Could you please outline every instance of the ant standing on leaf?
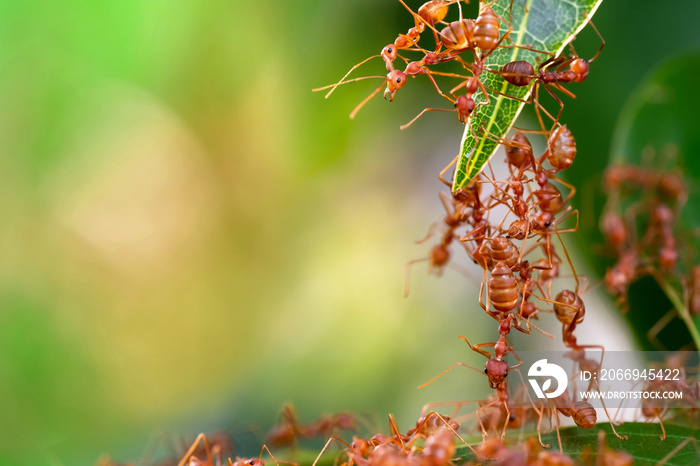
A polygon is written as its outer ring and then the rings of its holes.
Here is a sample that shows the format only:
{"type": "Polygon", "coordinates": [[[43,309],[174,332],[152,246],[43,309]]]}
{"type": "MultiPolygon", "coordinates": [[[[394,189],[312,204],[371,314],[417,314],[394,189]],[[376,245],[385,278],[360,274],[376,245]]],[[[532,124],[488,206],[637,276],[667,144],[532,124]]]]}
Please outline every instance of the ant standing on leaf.
{"type": "Polygon", "coordinates": [[[578,57],[572,43],[570,45],[572,53],[570,57],[552,57],[540,64],[536,73],[532,64],[526,61],[516,61],[508,63],[498,70],[490,69],[488,71],[502,76],[504,80],[515,86],[522,87],[530,85],[534,80],[536,89],[532,94],[535,100],[539,102],[539,89],[542,85],[561,107],[555,119],[550,115],[538,104],[535,108],[541,128],[545,127],[539,111],[544,111],[554,122],[550,132],[557,126],[565,103],[552,91],[550,86],[575,99],[575,95],[561,85],[562,83],[583,82],[589,74],[589,66],[598,56],[606,44],[604,39],[590,19],[586,17],[587,21],[595,31],[602,43],[594,57],[589,60],[578,57]]]}

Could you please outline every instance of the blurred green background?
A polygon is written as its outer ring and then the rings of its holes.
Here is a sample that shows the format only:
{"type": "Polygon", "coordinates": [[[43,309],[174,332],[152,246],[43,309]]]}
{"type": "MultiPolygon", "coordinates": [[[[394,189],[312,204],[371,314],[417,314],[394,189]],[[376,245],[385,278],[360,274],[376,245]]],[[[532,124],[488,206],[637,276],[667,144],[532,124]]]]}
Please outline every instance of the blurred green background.
{"type": "MultiPolygon", "coordinates": [[[[398,128],[426,106],[444,105],[425,80],[411,81],[391,104],[376,97],[351,121],[346,116],[377,84],[373,81],[343,86],[328,101],[310,89],[336,81],[353,64],[376,52],[413,24],[409,14],[394,0],[244,2],[240,1],[5,1],[0,2],[0,317],[0,451],[1,464],[92,464],[102,452],[119,459],[136,459],[158,433],[191,434],[223,428],[245,430],[260,436],[272,425],[283,402],[293,401],[304,422],[339,409],[374,415],[382,427],[389,411],[408,426],[426,401],[475,397],[487,389],[462,370],[420,392],[414,388],[457,360],[484,362],[467,353],[457,334],[475,335],[489,317],[474,311],[476,283],[449,269],[440,281],[425,275],[426,263],[413,267],[410,298],[403,299],[405,263],[426,255],[431,243],[414,245],[442,215],[437,174],[455,155],[463,128],[451,114],[430,114],[402,133],[398,128]]],[[[696,26],[700,5],[691,0],[661,6],[652,1],[608,0],[594,18],[607,44],[585,83],[571,87],[578,99],[567,99],[563,118],[577,138],[579,156],[570,180],[593,187],[608,156],[613,127],[623,103],[648,70],[666,57],[700,47],[696,26]]],[[[575,44],[580,56],[592,56],[600,40],[587,28],[575,44]]],[[[357,75],[384,74],[380,60],[368,63],[357,75]]],[[[583,211],[582,230],[596,228],[583,211]]]]}

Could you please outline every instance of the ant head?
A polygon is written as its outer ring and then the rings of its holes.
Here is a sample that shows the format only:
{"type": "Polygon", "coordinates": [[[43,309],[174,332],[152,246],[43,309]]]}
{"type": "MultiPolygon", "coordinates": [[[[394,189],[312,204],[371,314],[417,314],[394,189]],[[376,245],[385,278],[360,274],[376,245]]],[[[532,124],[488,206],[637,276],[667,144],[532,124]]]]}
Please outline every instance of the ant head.
{"type": "Polygon", "coordinates": [[[667,205],[662,203],[657,203],[654,207],[652,211],[652,220],[656,223],[662,225],[670,225],[673,221],[674,216],[673,212],[667,205]]]}
{"type": "Polygon", "coordinates": [[[486,366],[484,372],[488,376],[489,380],[489,384],[491,388],[496,388],[504,381],[508,374],[509,365],[508,367],[508,363],[502,360],[491,359],[487,361],[486,366]]]}
{"type": "Polygon", "coordinates": [[[553,280],[558,277],[559,273],[559,264],[555,262],[546,262],[547,266],[546,268],[541,268],[539,276],[541,281],[545,282],[553,280]]]}
{"type": "Polygon", "coordinates": [[[527,301],[523,304],[522,309],[522,316],[527,319],[530,318],[538,318],[537,315],[539,311],[539,310],[534,303],[527,301]]]}
{"type": "Polygon", "coordinates": [[[393,62],[397,57],[397,46],[393,43],[386,46],[382,49],[381,54],[382,58],[388,63],[393,63],[393,62]]]}
{"type": "Polygon", "coordinates": [[[660,267],[663,271],[668,272],[672,272],[676,267],[679,257],[678,252],[676,249],[668,247],[662,247],[659,252],[659,261],[660,267]]]}
{"type": "Polygon", "coordinates": [[[625,294],[630,281],[618,264],[606,271],[604,280],[607,288],[614,296],[621,296],[625,294]]]}
{"type": "Polygon", "coordinates": [[[507,233],[506,238],[513,238],[521,240],[527,236],[528,228],[528,220],[516,220],[512,222],[507,233]]]}
{"type": "Polygon", "coordinates": [[[663,197],[677,201],[685,195],[687,194],[687,188],[683,179],[682,175],[677,172],[672,172],[668,173],[663,173],[659,180],[659,190],[663,197]]]}
{"type": "Polygon", "coordinates": [[[263,466],[264,463],[259,459],[251,458],[237,458],[235,462],[229,464],[232,466],[263,466]]]}
{"type": "Polygon", "coordinates": [[[396,92],[403,87],[406,81],[407,77],[405,73],[399,70],[394,70],[387,74],[386,84],[387,86],[384,93],[384,98],[386,99],[389,93],[389,100],[392,101],[396,92]]]}
{"type": "Polygon", "coordinates": [[[434,267],[441,267],[445,265],[449,261],[450,257],[450,253],[446,246],[442,244],[438,244],[431,249],[430,258],[431,265],[434,267]]]}
{"type": "Polygon", "coordinates": [[[548,229],[551,225],[554,219],[554,217],[552,213],[548,211],[540,211],[535,217],[533,221],[535,229],[540,231],[548,229]]]}
{"type": "Polygon", "coordinates": [[[572,61],[570,65],[570,69],[576,73],[577,77],[575,81],[580,82],[584,81],[588,75],[589,71],[589,62],[585,59],[581,58],[577,58],[572,61]]]}
{"type": "Polygon", "coordinates": [[[475,109],[475,103],[473,99],[464,95],[459,95],[455,101],[454,105],[458,112],[458,117],[461,123],[466,123],[469,117],[475,109]]]}
{"type": "Polygon", "coordinates": [[[366,454],[370,446],[369,442],[365,440],[355,436],[353,436],[353,441],[350,445],[350,448],[353,452],[358,453],[363,456],[366,454]]]}
{"type": "Polygon", "coordinates": [[[508,182],[508,187],[512,190],[514,194],[518,196],[522,196],[524,192],[524,187],[522,181],[521,181],[517,179],[513,179],[509,181],[508,182]]]}

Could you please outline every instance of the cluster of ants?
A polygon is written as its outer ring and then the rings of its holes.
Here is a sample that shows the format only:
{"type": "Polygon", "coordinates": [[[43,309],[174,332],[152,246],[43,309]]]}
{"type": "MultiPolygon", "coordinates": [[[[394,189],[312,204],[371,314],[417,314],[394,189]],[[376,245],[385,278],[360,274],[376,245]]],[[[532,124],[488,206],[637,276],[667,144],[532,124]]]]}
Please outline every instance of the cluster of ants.
{"type": "MultiPolygon", "coordinates": [[[[604,173],[603,186],[607,194],[607,201],[601,216],[600,226],[609,250],[615,258],[615,263],[607,269],[604,280],[607,289],[616,299],[622,310],[628,311],[627,295],[630,285],[635,281],[650,276],[661,285],[677,280],[683,290],[682,307],[692,316],[700,315],[700,266],[693,263],[692,245],[688,235],[679,234],[676,227],[680,213],[688,198],[688,188],[681,173],[624,164],[610,166],[604,173]],[[687,251],[682,259],[678,251],[687,251]]],[[[670,381],[659,379],[647,382],[644,390],[660,392],[673,391],[682,393],[685,409],[679,412],[697,415],[700,396],[700,382],[686,374],[686,366],[679,356],[669,358],[663,369],[678,370],[682,376],[677,380],[670,381]]],[[[660,350],[667,350],[658,338],[658,334],[678,315],[679,310],[675,307],[665,314],[647,333],[648,340],[660,350]]],[[[657,419],[665,436],[662,416],[669,411],[668,407],[662,409],[658,402],[646,399],[642,405],[642,414],[645,418],[657,419]]],[[[642,156],[643,161],[653,158],[653,149],[647,148],[642,156]]],[[[671,153],[664,155],[671,160],[676,157],[671,153]]]]}
{"type": "MultiPolygon", "coordinates": [[[[465,125],[496,92],[483,84],[484,72],[499,76],[512,86],[533,88],[528,100],[502,94],[507,98],[533,104],[541,127],[537,130],[519,130],[508,140],[483,130],[474,137],[494,139],[505,148],[508,176],[501,180],[482,172],[463,188],[457,190],[444,176],[455,160],[438,175],[451,192],[439,194],[446,213],[439,227],[443,230],[438,243],[423,260],[429,262],[430,270],[440,274],[453,258],[451,247],[458,244],[482,271],[479,298],[480,307],[497,322],[497,341],[473,344],[461,336],[471,349],[488,358],[483,372],[494,395],[477,403],[476,413],[460,414],[462,407],[474,402],[431,403],[424,407],[414,427],[402,434],[390,414],[390,435],[376,434],[367,439],[354,435],[350,443],[337,436],[337,431],[357,431],[356,416],[344,413],[323,417],[309,424],[300,423],[290,406],[283,410],[280,423],[271,430],[257,458],[227,458],[228,466],[258,466],[268,462],[294,464],[275,459],[269,448],[295,448],[299,441],[317,438],[328,439],[313,463],[317,464],[333,441],[343,446],[334,463],[344,466],[447,466],[459,463],[457,452],[463,447],[476,458],[467,464],[540,465],[573,465],[575,460],[563,453],[559,429],[559,414],[572,419],[576,425],[589,430],[597,424],[597,410],[586,400],[574,401],[567,391],[555,399],[533,400],[524,389],[509,397],[508,376],[522,364],[508,337],[512,329],[530,335],[533,329],[554,339],[532,322],[551,312],[562,325],[562,340],[579,371],[599,372],[605,348],[601,345],[579,343],[574,332],[585,316],[584,289],[560,235],[578,230],[578,212],[570,204],[576,190],[558,175],[572,165],[576,156],[576,142],[569,128],[559,122],[564,104],[554,91],[574,96],[561,84],[584,81],[589,73],[589,63],[596,59],[606,42],[590,61],[574,55],[564,57],[511,42],[511,23],[493,10],[493,2],[482,4],[476,19],[463,18],[461,0],[430,0],[415,12],[401,0],[397,0],[412,14],[414,25],[375,55],[353,66],[339,82],[316,90],[330,89],[326,98],[340,85],[366,79],[382,79],[382,84],[352,110],[351,118],[380,91],[391,101],[410,76],[424,75],[440,95],[452,103],[454,109],[427,108],[402,128],[406,128],[428,111],[453,111],[465,125]],[[542,54],[542,62],[513,61],[497,69],[487,66],[487,58],[504,46],[542,54]],[[346,79],[351,72],[377,56],[383,58],[387,75],[346,79]],[[523,429],[528,422],[536,423],[538,439],[531,438],[517,446],[506,445],[506,429],[523,429]],[[465,421],[476,417],[483,441],[472,447],[459,433],[465,421]],[[546,418],[550,431],[556,427],[559,451],[548,450],[541,436],[546,418]],[[539,103],[538,92],[542,86],[560,106],[555,117],[539,103]],[[445,61],[460,64],[470,76],[436,70],[445,61]],[[543,137],[546,149],[536,156],[526,134],[543,137]],[[460,82],[445,94],[438,85],[436,78],[458,78],[460,82]],[[573,278],[576,285],[555,293],[552,289],[562,280],[573,278]],[[460,11],[458,21],[444,21],[453,5],[460,11]],[[446,416],[431,409],[437,406],[453,406],[453,412],[446,416]],[[420,35],[431,34],[436,47],[425,47],[420,35]],[[420,53],[419,60],[408,60],[401,53],[420,53]],[[600,360],[588,357],[586,350],[600,351],[600,360]],[[552,120],[552,126],[544,125],[542,112],[552,120]],[[406,63],[403,71],[396,66],[398,59],[406,63]],[[519,362],[510,366],[508,354],[519,362]],[[271,460],[261,460],[266,450],[271,460]],[[572,275],[560,274],[568,267],[572,275]]],[[[603,223],[607,238],[615,245],[620,261],[605,280],[622,297],[628,284],[639,275],[639,266],[653,258],[661,271],[676,263],[672,224],[685,191],[670,177],[619,170],[606,178],[612,186],[635,183],[644,188],[653,187],[673,199],[671,205],[656,203],[651,209],[648,231],[641,240],[632,242],[626,221],[609,209],[603,223]],[[657,247],[658,253],[641,258],[640,247],[657,247]]],[[[181,466],[218,466],[224,464],[222,448],[201,434],[176,465],[181,466]]],[[[582,464],[629,465],[633,458],[627,453],[610,449],[601,430],[596,454],[586,450],[578,460],[582,464]]],[[[695,310],[700,307],[700,271],[694,269],[688,287],[695,310]]],[[[647,406],[644,416],[660,420],[661,407],[647,406]]],[[[456,366],[472,367],[459,361],[419,388],[429,385],[456,366]]],[[[661,464],[688,443],[690,439],[674,449],[661,464]]],[[[612,432],[620,439],[627,438],[618,434],[611,419],[612,432]]],[[[594,378],[589,388],[599,389],[594,378]]]]}
{"type": "MultiPolygon", "coordinates": [[[[695,316],[700,314],[700,265],[693,264],[691,238],[676,233],[678,220],[688,197],[688,188],[682,175],[677,171],[667,171],[630,165],[613,165],[606,170],[603,181],[605,191],[608,195],[607,202],[601,217],[600,228],[616,261],[606,272],[605,283],[608,289],[617,299],[623,309],[628,309],[627,293],[631,283],[646,276],[652,276],[660,282],[666,277],[679,280],[683,290],[683,303],[690,314],[695,316]],[[680,261],[679,250],[687,253],[684,262],[680,261]]],[[[675,315],[675,311],[670,311],[650,331],[649,338],[660,350],[666,350],[657,340],[656,335],[675,315]]],[[[649,159],[654,153],[649,147],[642,159],[649,159]]],[[[673,154],[664,154],[669,158],[673,159],[673,154]]]]}
{"type": "MultiPolygon", "coordinates": [[[[290,405],[282,410],[280,423],[271,430],[257,458],[222,458],[232,452],[232,444],[227,436],[216,435],[210,439],[204,434],[200,434],[179,462],[158,463],[164,466],[223,466],[262,466],[266,463],[297,465],[297,463],[276,459],[269,448],[294,449],[300,440],[329,437],[312,465],[317,464],[333,440],[346,446],[334,461],[345,466],[380,466],[385,465],[408,466],[450,466],[461,460],[457,455],[458,447],[457,441],[469,448],[476,459],[463,463],[473,465],[483,464],[478,458],[490,458],[495,465],[534,466],[563,466],[574,465],[574,461],[568,456],[558,451],[542,451],[539,443],[533,437],[520,446],[507,446],[501,437],[488,439],[475,448],[471,447],[457,431],[460,426],[454,419],[431,411],[419,418],[415,426],[402,435],[391,413],[389,417],[390,435],[376,434],[366,440],[355,435],[350,443],[332,435],[339,430],[355,432],[357,428],[357,419],[355,415],[344,413],[321,417],[318,421],[307,424],[300,423],[290,405]],[[263,460],[262,456],[266,450],[270,460],[263,460]]],[[[622,465],[632,464],[628,454],[610,449],[601,430],[598,441],[597,458],[607,461],[599,464],[622,465]]],[[[579,460],[584,464],[593,464],[593,455],[590,448],[585,447],[579,460]]],[[[98,466],[117,466],[105,458],[98,466]]]]}

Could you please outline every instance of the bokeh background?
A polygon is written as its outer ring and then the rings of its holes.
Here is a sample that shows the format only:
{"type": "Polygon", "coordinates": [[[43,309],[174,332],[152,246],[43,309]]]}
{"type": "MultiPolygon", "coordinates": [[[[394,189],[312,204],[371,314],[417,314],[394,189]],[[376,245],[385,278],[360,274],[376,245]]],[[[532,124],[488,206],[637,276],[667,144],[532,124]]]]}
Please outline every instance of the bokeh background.
{"type": "MultiPolygon", "coordinates": [[[[188,435],[225,428],[260,437],[274,422],[283,403],[293,401],[303,421],[340,410],[359,412],[383,426],[388,412],[409,426],[424,402],[479,395],[485,389],[465,369],[421,391],[414,388],[457,360],[481,362],[456,336],[466,333],[487,342],[478,332],[490,322],[475,306],[476,279],[449,269],[440,280],[426,274],[426,262],[413,266],[410,298],[403,299],[405,262],[426,256],[430,243],[414,245],[442,215],[437,174],[455,155],[463,129],[451,114],[430,114],[402,133],[398,128],[424,107],[443,105],[425,80],[411,81],[391,104],[377,97],[351,122],[347,113],[378,84],[372,81],[343,86],[328,101],[310,89],[335,82],[351,65],[378,51],[413,22],[396,0],[274,0],[265,2],[128,0],[4,1],[0,1],[0,432],[0,464],[92,464],[102,452],[119,459],[136,459],[158,434],[188,435]]],[[[609,0],[601,5],[594,21],[607,43],[586,81],[575,86],[576,100],[567,99],[563,118],[577,138],[579,155],[570,180],[595,190],[621,107],[648,70],[669,56],[698,49],[700,5],[691,0],[661,6],[651,1],[609,0]]],[[[591,56],[599,47],[599,38],[587,28],[575,43],[580,56],[591,56]]],[[[366,64],[362,74],[383,74],[380,60],[366,64]]],[[[591,231],[596,222],[582,209],[582,230],[591,231]]]]}

